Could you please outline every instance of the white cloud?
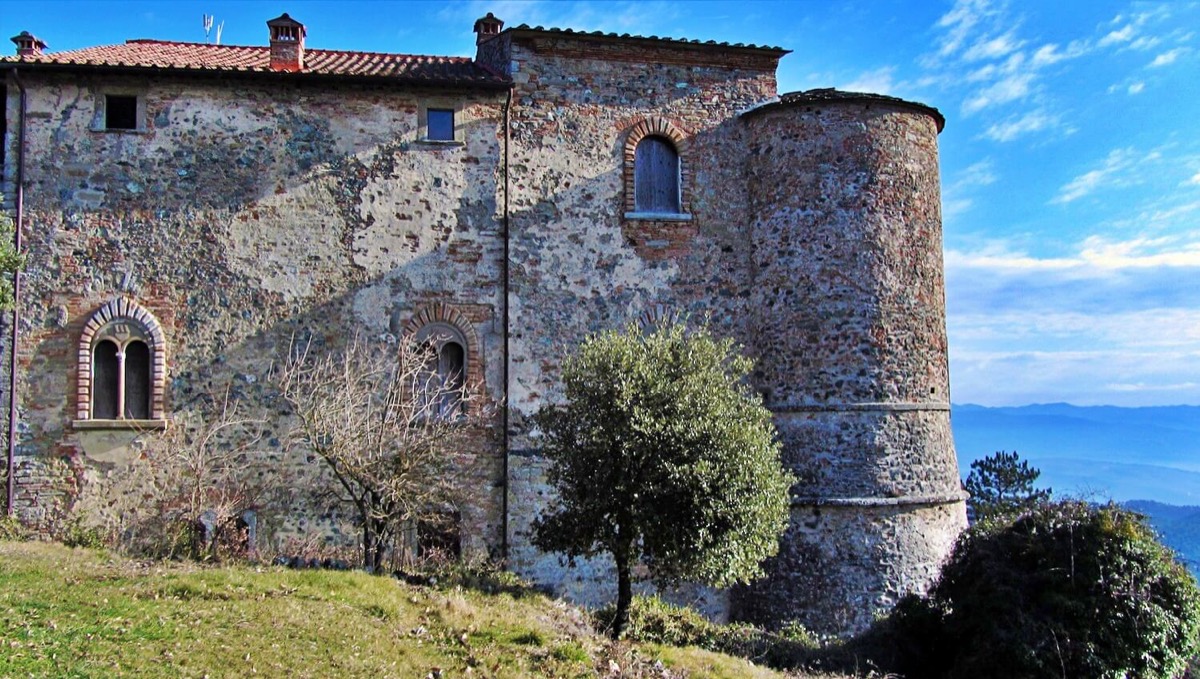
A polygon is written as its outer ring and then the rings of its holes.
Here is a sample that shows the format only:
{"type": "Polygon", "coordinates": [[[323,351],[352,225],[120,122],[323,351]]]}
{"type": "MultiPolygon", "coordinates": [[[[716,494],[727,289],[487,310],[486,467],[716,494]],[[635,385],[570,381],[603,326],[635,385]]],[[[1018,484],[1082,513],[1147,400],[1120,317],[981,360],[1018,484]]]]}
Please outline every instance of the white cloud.
{"type": "Polygon", "coordinates": [[[1192,294],[1193,282],[1200,274],[1200,232],[1183,237],[1141,237],[1120,241],[1094,236],[1077,243],[1070,251],[1058,256],[1037,256],[997,241],[969,251],[949,249],[946,253],[948,320],[954,398],[959,402],[1014,403],[1057,401],[1142,405],[1200,401],[1200,298],[1192,294]]]}
{"type": "Polygon", "coordinates": [[[1029,72],[1009,76],[992,84],[988,87],[978,91],[962,105],[965,114],[971,114],[993,106],[1022,99],[1029,95],[1034,75],[1029,72]]]}
{"type": "Polygon", "coordinates": [[[896,69],[892,65],[860,74],[857,78],[847,83],[840,85],[839,89],[852,92],[865,92],[883,94],[892,94],[897,90],[897,84],[892,80],[896,69]]]}
{"type": "MultiPolygon", "coordinates": [[[[1068,203],[1083,197],[1103,187],[1115,187],[1127,185],[1133,181],[1127,174],[1140,162],[1132,148],[1112,150],[1100,168],[1085,173],[1076,177],[1060,188],[1058,194],[1050,203],[1063,204],[1068,203]]],[[[1152,154],[1140,159],[1141,161],[1154,160],[1156,156],[1152,154]]]]}
{"type": "Polygon", "coordinates": [[[1032,66],[1039,67],[1052,65],[1065,60],[1076,58],[1083,55],[1087,52],[1087,45],[1082,41],[1072,41],[1064,51],[1060,51],[1057,44],[1046,44],[1036,50],[1032,57],[1032,66]]]}
{"type": "Polygon", "coordinates": [[[1182,183],[1186,185],[1200,185],[1200,172],[1194,175],[1189,179],[1182,183]]]}
{"type": "Polygon", "coordinates": [[[1173,49],[1158,55],[1155,58],[1149,65],[1150,68],[1165,66],[1173,63],[1181,56],[1191,51],[1187,48],[1182,47],[1173,49]]]}
{"type": "Polygon", "coordinates": [[[941,38],[938,53],[943,56],[948,56],[956,53],[968,39],[973,30],[986,18],[996,13],[988,0],[957,0],[954,6],[944,15],[940,18],[936,25],[940,28],[947,29],[945,35],[941,38]]]}
{"type": "Polygon", "coordinates": [[[1140,82],[1135,82],[1129,85],[1127,89],[1127,94],[1134,95],[1140,93],[1144,90],[1145,86],[1144,82],[1138,81],[1140,82]]]}
{"type": "Polygon", "coordinates": [[[1009,142],[1027,134],[1053,128],[1059,126],[1059,120],[1057,116],[1052,116],[1043,110],[1039,109],[1027,113],[1018,117],[990,125],[985,131],[983,136],[998,142],[1009,142]]]}
{"type": "Polygon", "coordinates": [[[1015,39],[1014,34],[1010,32],[1000,36],[983,39],[977,42],[964,52],[963,59],[969,62],[987,59],[994,59],[1006,56],[1014,52],[1023,45],[1023,41],[1015,39]]]}
{"type": "Polygon", "coordinates": [[[1128,42],[1132,39],[1136,31],[1135,27],[1131,24],[1127,24],[1121,28],[1110,32],[1101,38],[1097,44],[1102,47],[1128,42]]]}

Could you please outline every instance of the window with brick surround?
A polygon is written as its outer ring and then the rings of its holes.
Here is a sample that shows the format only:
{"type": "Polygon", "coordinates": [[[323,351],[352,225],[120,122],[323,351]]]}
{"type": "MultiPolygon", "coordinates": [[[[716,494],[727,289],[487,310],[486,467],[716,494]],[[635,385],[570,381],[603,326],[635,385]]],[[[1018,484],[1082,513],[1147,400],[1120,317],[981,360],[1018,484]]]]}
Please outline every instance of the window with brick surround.
{"type": "Polygon", "coordinates": [[[80,339],[79,350],[76,426],[82,428],[112,427],[119,428],[155,428],[164,424],[165,342],[160,325],[151,313],[132,300],[117,298],[105,304],[88,319],[80,339]]]}
{"type": "Polygon", "coordinates": [[[423,326],[414,338],[428,349],[430,362],[427,368],[431,382],[437,384],[438,400],[428,405],[431,414],[437,417],[450,418],[457,416],[462,406],[461,399],[462,390],[466,383],[466,369],[467,363],[466,340],[462,332],[453,326],[445,323],[435,322],[423,326]]]}
{"type": "Polygon", "coordinates": [[[635,124],[627,134],[624,149],[624,171],[625,217],[629,219],[668,221],[690,221],[688,213],[688,172],[686,166],[686,138],[682,131],[670,121],[660,117],[650,117],[635,124]]]}
{"type": "MultiPolygon", "coordinates": [[[[448,386],[453,390],[481,388],[484,382],[484,372],[480,346],[472,321],[461,310],[450,304],[436,303],[418,311],[405,323],[400,331],[405,341],[427,344],[430,350],[428,369],[431,377],[448,386]]],[[[448,397],[429,405],[432,414],[440,416],[453,416],[459,413],[462,406],[459,398],[448,397]]]]}

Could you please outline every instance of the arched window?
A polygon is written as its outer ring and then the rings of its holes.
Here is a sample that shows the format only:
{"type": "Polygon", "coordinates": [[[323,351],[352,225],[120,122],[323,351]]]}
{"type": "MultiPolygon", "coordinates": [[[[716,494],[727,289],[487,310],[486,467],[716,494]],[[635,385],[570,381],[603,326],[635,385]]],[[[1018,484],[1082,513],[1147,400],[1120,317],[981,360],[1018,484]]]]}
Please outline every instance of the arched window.
{"type": "Polygon", "coordinates": [[[462,406],[463,389],[466,383],[467,356],[466,343],[463,333],[453,326],[444,323],[436,322],[425,325],[414,335],[414,340],[422,345],[426,358],[426,376],[423,380],[429,401],[422,407],[427,408],[430,414],[439,417],[453,417],[459,414],[462,406]]]}
{"type": "Polygon", "coordinates": [[[149,312],[129,299],[114,299],[102,307],[86,322],[79,349],[77,424],[92,423],[86,426],[156,426],[164,417],[163,408],[165,373],[165,342],[160,325],[149,312]]]}
{"type": "Polygon", "coordinates": [[[635,211],[643,213],[677,214],[681,212],[679,157],[674,146],[668,139],[658,136],[649,136],[644,138],[636,145],[634,167],[635,211]]]}
{"type": "Polygon", "coordinates": [[[634,220],[689,221],[687,138],[683,131],[670,121],[662,117],[652,116],[634,124],[627,133],[624,148],[624,174],[625,218],[634,220]]]}
{"type": "Polygon", "coordinates": [[[403,333],[409,340],[427,348],[427,381],[437,387],[428,390],[437,394],[427,405],[431,414],[441,417],[451,417],[461,414],[464,406],[462,399],[468,388],[472,392],[483,384],[483,366],[478,350],[479,344],[470,320],[451,304],[439,303],[425,308],[414,314],[404,326],[403,333]]]}

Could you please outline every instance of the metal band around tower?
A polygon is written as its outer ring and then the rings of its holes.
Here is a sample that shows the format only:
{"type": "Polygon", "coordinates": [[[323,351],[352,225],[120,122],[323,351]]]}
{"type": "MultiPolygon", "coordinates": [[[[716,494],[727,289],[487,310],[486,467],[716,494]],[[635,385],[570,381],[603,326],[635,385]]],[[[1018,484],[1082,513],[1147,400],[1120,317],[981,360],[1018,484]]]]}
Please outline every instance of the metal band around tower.
{"type": "Polygon", "coordinates": [[[922,505],[945,505],[963,502],[970,496],[964,491],[960,491],[955,493],[896,497],[871,497],[827,498],[811,496],[791,498],[791,507],[892,507],[922,505]]]}

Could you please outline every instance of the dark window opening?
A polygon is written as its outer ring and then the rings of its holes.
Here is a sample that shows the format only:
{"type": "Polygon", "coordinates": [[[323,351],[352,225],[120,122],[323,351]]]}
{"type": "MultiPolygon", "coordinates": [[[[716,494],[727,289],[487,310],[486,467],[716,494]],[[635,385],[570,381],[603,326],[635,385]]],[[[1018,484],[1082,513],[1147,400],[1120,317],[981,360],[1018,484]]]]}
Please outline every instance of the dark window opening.
{"type": "Polygon", "coordinates": [[[454,121],[454,109],[434,109],[426,110],[427,140],[444,141],[451,141],[455,140],[454,121]]]}
{"type": "Polygon", "coordinates": [[[105,108],[105,128],[112,130],[138,130],[137,119],[137,97],[125,95],[106,95],[105,108]]]}
{"type": "Polygon", "coordinates": [[[458,342],[449,341],[442,346],[438,356],[438,376],[443,389],[438,409],[438,414],[443,417],[450,417],[458,414],[461,407],[462,391],[465,384],[465,350],[458,342]]]}
{"type": "Polygon", "coordinates": [[[448,512],[435,515],[419,521],[417,525],[417,553],[419,557],[427,559],[456,560],[461,556],[461,515],[457,512],[448,512]]]}
{"type": "Polygon", "coordinates": [[[129,419],[150,419],[150,396],[151,368],[150,351],[146,344],[135,341],[126,346],[125,353],[125,381],[124,418],[129,419]]]}
{"type": "Polygon", "coordinates": [[[118,414],[119,372],[118,348],[116,344],[110,341],[102,341],[96,345],[93,354],[92,386],[93,394],[93,417],[97,419],[117,419],[118,414]]]}
{"type": "Polygon", "coordinates": [[[646,137],[638,143],[635,152],[634,174],[635,194],[635,209],[639,212],[677,214],[681,212],[679,178],[680,172],[678,155],[673,145],[666,139],[659,137],[646,137]]]}

